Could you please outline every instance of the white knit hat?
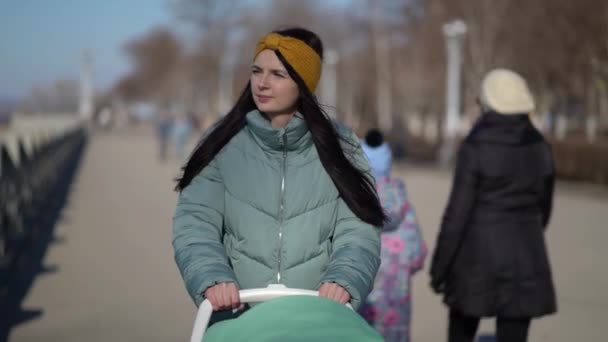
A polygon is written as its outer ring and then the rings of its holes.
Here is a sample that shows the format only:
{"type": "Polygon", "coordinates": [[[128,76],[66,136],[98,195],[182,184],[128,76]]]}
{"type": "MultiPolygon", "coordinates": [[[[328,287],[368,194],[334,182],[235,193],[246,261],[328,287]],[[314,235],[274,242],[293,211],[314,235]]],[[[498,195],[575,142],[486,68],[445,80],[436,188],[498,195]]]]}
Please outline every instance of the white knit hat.
{"type": "Polygon", "coordinates": [[[496,112],[502,114],[528,114],[535,110],[535,105],[534,100],[526,82],[520,75],[510,70],[504,69],[495,69],[490,72],[484,77],[481,87],[480,101],[483,105],[496,112]]]}

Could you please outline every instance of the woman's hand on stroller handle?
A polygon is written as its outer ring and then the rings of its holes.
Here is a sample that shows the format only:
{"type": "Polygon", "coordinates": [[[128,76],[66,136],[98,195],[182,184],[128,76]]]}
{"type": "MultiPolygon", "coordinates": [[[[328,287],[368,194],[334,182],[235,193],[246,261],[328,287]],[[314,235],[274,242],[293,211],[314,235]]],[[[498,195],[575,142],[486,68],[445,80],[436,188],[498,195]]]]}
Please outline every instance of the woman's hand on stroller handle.
{"type": "MultiPolygon", "coordinates": [[[[239,293],[239,302],[247,303],[254,302],[265,302],[279,297],[299,295],[312,296],[319,296],[321,292],[309,290],[288,288],[281,284],[273,284],[265,288],[241,290],[239,293]]],[[[191,338],[191,342],[200,342],[202,339],[213,311],[211,300],[207,298],[200,306],[197,313],[195,320],[191,338]]],[[[336,290],[338,289],[334,287],[329,287],[329,285],[336,285],[341,288],[338,284],[330,283],[323,283],[322,285],[328,285],[323,289],[327,291],[332,288],[336,290]]],[[[352,310],[352,308],[349,302],[345,305],[352,310]]],[[[238,288],[236,284],[233,285],[238,288]]]]}
{"type": "Polygon", "coordinates": [[[210,302],[214,311],[224,310],[231,309],[236,309],[241,310],[245,307],[240,301],[239,288],[237,284],[233,282],[222,282],[224,283],[219,283],[206,289],[204,293],[204,297],[210,302]]]}
{"type": "Polygon", "coordinates": [[[345,304],[350,301],[351,297],[347,290],[338,284],[337,283],[327,282],[328,283],[323,283],[319,289],[319,296],[327,298],[335,301],[341,304],[345,304]]]}

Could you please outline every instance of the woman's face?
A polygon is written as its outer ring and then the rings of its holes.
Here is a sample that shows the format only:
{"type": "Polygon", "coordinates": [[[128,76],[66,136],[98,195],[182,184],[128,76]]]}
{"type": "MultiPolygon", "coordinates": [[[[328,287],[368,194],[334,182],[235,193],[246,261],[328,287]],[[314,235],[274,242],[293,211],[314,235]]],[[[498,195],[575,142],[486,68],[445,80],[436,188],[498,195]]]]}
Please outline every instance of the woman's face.
{"type": "Polygon", "coordinates": [[[294,114],[296,110],[299,93],[298,87],[276,55],[274,51],[266,49],[260,52],[254,61],[251,71],[251,89],[254,99],[255,104],[260,111],[265,113],[271,118],[282,115],[289,115],[294,114]]]}

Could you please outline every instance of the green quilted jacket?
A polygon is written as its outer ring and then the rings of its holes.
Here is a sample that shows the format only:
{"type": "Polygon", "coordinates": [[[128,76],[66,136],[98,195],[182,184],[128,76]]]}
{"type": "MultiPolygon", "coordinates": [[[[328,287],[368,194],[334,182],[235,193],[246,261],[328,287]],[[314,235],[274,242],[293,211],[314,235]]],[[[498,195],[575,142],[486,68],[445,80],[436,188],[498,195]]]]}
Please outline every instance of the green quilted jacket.
{"type": "MultiPolygon", "coordinates": [[[[192,181],[180,194],[173,220],[173,243],[175,259],[190,295],[198,306],[202,302],[205,289],[219,282],[236,282],[241,289],[265,287],[270,284],[281,283],[288,287],[316,290],[323,282],[335,282],[350,292],[352,305],[357,308],[370,292],[380,261],[379,229],[360,220],[348,207],[321,163],[310,132],[303,118],[297,113],[285,128],[272,128],[269,121],[257,110],[247,114],[245,126],[192,181]]],[[[369,175],[369,166],[355,135],[344,126],[336,126],[339,134],[355,145],[342,144],[345,153],[354,164],[369,175]]]]}

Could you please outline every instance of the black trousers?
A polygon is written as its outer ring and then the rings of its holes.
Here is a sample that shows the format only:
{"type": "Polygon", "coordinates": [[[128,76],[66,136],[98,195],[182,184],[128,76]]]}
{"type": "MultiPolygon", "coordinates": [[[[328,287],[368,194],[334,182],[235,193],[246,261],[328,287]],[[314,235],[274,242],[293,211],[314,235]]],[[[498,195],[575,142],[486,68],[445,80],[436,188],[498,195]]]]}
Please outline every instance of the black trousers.
{"type": "MultiPolygon", "coordinates": [[[[481,319],[478,317],[467,316],[452,310],[449,317],[449,333],[448,342],[473,342],[481,319]]],[[[496,324],[496,332],[497,342],[526,342],[531,319],[529,318],[513,318],[497,317],[496,324]]]]}

